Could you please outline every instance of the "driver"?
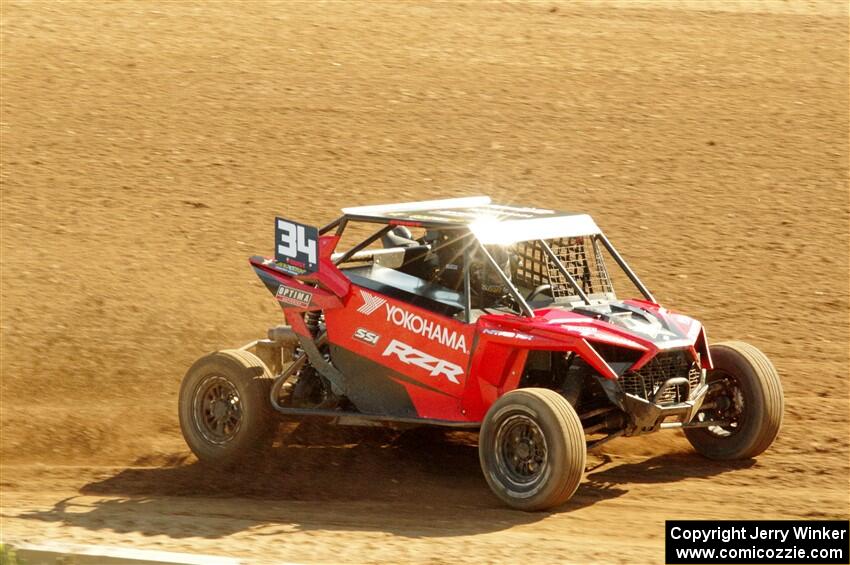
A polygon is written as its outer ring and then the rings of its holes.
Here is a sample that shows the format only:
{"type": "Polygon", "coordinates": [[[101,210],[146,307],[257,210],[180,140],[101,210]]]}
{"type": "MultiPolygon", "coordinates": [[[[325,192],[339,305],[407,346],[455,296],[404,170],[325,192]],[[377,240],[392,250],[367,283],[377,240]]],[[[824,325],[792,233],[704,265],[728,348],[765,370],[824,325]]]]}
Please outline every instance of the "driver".
{"type": "MultiPolygon", "coordinates": [[[[474,308],[482,309],[506,304],[505,300],[510,298],[510,291],[506,282],[496,269],[481,252],[475,256],[470,267],[470,279],[474,308]]],[[[511,281],[512,263],[512,254],[508,248],[498,245],[485,245],[486,249],[508,281],[511,281]]]]}

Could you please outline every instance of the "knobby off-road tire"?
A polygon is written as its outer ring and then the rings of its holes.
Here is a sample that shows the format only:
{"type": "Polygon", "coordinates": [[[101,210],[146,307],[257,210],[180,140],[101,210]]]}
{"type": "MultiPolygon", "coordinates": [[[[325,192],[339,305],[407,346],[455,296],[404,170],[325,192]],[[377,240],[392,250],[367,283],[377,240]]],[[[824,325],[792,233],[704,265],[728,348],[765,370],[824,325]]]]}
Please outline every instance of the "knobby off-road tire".
{"type": "Polygon", "coordinates": [[[732,391],[733,407],[736,400],[743,403],[736,427],[712,428],[686,428],[684,432],[688,440],[699,453],[711,459],[724,460],[749,459],[763,453],[776,438],[781,426],[784,407],[784,397],[779,377],[773,365],[763,353],[752,345],[738,341],[730,341],[710,346],[714,369],[707,374],[707,382],[725,379],[733,381],[735,385],[732,391]]]}
{"type": "Polygon", "coordinates": [[[479,456],[483,474],[491,489],[502,501],[515,508],[527,511],[545,510],[562,504],[574,494],[583,476],[586,459],[586,442],[580,419],[571,405],[559,394],[551,390],[538,388],[525,388],[506,393],[492,405],[483,422],[479,440],[479,456]]]}
{"type": "Polygon", "coordinates": [[[277,420],[270,402],[270,392],[273,378],[261,360],[250,352],[239,350],[223,350],[206,355],[195,362],[187,372],[182,382],[179,398],[179,421],[184,438],[191,449],[201,462],[227,467],[258,454],[267,447],[277,420]]]}

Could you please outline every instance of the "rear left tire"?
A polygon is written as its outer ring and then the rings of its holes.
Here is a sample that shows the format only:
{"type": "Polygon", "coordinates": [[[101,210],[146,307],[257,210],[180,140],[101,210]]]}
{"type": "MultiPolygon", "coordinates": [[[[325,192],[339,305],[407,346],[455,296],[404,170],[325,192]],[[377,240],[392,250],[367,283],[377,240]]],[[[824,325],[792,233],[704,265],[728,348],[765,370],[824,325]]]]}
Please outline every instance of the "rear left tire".
{"type": "Polygon", "coordinates": [[[188,370],[182,382],[179,397],[179,419],[182,432],[187,444],[200,461],[227,467],[258,453],[267,447],[277,420],[270,401],[270,392],[273,379],[269,371],[259,358],[249,352],[241,350],[223,350],[203,356],[188,370]]]}

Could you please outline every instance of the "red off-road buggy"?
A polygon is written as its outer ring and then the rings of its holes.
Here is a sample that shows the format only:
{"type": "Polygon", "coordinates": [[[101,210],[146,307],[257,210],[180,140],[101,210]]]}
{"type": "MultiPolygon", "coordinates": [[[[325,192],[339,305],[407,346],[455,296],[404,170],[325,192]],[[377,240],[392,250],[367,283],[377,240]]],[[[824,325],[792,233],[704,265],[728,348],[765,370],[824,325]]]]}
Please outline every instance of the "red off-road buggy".
{"type": "Polygon", "coordinates": [[[269,439],[278,413],[290,419],[319,417],[338,424],[428,425],[480,430],[479,448],[482,471],[493,492],[507,504],[525,510],[547,509],[568,500],[581,482],[587,449],[615,438],[680,427],[699,453],[714,459],[754,458],[774,441],[782,421],[783,397],[779,377],[768,359],[757,349],[740,341],[710,345],[699,322],[661,307],[588,215],[492,204],[488,197],[472,198],[348,208],[341,217],[320,229],[277,217],[275,258],[253,257],[250,264],[282,307],[287,325],[269,329],[268,338],[204,356],[189,369],[181,386],[179,414],[185,440],[200,460],[231,465],[269,439]],[[369,225],[375,231],[351,247],[338,252],[342,238],[369,225]],[[643,298],[618,299],[613,285],[630,282],[643,298]]]}

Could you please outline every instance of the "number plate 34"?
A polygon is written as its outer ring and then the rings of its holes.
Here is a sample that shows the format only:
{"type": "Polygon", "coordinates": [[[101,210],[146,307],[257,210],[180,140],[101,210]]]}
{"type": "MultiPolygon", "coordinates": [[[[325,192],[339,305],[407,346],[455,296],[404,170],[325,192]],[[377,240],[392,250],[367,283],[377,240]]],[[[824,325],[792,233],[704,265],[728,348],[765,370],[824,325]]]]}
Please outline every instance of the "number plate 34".
{"type": "Polygon", "coordinates": [[[289,266],[301,274],[314,273],[318,268],[318,228],[305,225],[278,217],[275,223],[275,261],[289,266]]]}

